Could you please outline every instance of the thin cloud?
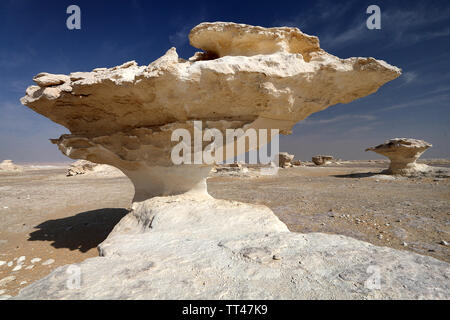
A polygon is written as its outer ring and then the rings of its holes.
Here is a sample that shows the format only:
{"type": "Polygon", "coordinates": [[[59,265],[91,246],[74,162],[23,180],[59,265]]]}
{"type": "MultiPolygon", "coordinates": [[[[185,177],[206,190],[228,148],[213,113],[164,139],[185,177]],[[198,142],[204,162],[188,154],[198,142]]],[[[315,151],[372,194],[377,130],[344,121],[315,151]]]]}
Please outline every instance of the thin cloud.
{"type": "Polygon", "coordinates": [[[304,31],[312,30],[319,36],[321,43],[332,49],[336,49],[351,44],[358,44],[370,42],[376,37],[382,39],[386,38],[385,47],[410,45],[416,43],[450,35],[450,27],[446,25],[443,29],[440,24],[450,20],[450,7],[437,5],[433,7],[431,3],[412,4],[408,7],[394,7],[392,3],[380,6],[381,10],[381,30],[369,30],[366,26],[366,19],[369,17],[358,2],[350,1],[343,5],[339,3],[330,3],[320,0],[315,6],[291,19],[277,20],[278,25],[296,26],[304,31]],[[349,14],[353,15],[353,20],[347,23],[349,14]]]}
{"type": "Polygon", "coordinates": [[[326,124],[337,123],[352,120],[373,121],[377,119],[377,117],[372,115],[341,115],[332,118],[326,119],[306,119],[301,122],[301,124],[305,125],[309,125],[326,124]]]}
{"type": "Polygon", "coordinates": [[[387,111],[407,108],[420,106],[425,105],[428,107],[432,107],[437,105],[444,101],[444,102],[448,102],[450,97],[449,93],[448,94],[440,95],[428,98],[418,99],[414,99],[414,100],[403,103],[395,104],[389,107],[378,110],[381,111],[387,111]]]}

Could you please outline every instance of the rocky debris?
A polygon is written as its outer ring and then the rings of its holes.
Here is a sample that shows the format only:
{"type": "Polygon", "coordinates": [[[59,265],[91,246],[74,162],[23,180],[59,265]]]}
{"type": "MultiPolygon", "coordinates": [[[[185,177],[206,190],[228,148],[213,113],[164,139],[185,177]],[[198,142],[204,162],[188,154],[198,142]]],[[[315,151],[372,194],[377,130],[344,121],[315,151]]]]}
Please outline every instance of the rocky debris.
{"type": "MultiPolygon", "coordinates": [[[[170,140],[175,129],[185,129],[193,136],[193,119],[202,121],[203,130],[217,128],[225,137],[226,129],[278,129],[283,134],[289,134],[293,125],[314,113],[339,103],[347,103],[375,92],[384,84],[398,77],[401,73],[400,69],[373,58],[355,58],[341,59],[322,50],[317,37],[306,35],[296,28],[267,28],[231,23],[218,22],[200,24],[190,31],[189,38],[192,45],[204,51],[187,60],[179,58],[175,48],[171,48],[161,57],[148,65],[138,66],[134,60],[112,68],[95,69],[90,72],[74,72],[66,76],[43,73],[34,78],[37,85],[29,87],[20,102],[66,128],[72,133],[51,140],[64,154],[73,159],[81,159],[117,167],[129,177],[135,186],[135,202],[158,196],[193,192],[207,196],[206,179],[213,165],[197,164],[174,165],[170,154],[179,141],[170,140]]],[[[219,145],[215,153],[225,153],[226,147],[219,145]]],[[[239,135],[235,143],[246,140],[246,135],[239,135]]],[[[194,157],[200,150],[193,150],[194,157]]]]}
{"type": "Polygon", "coordinates": [[[292,166],[301,166],[303,165],[301,161],[299,160],[294,160],[292,161],[291,162],[292,166]]]}
{"type": "Polygon", "coordinates": [[[294,158],[295,155],[288,154],[287,152],[282,152],[278,154],[278,156],[279,164],[278,162],[279,167],[284,168],[291,167],[293,166],[291,162],[294,158]]]}
{"type": "Polygon", "coordinates": [[[18,165],[14,164],[12,160],[5,160],[0,163],[0,172],[19,172],[23,171],[23,167],[18,165]]]}
{"type": "Polygon", "coordinates": [[[367,148],[365,151],[372,151],[390,158],[390,165],[386,173],[396,175],[407,176],[414,175],[418,173],[430,171],[430,167],[424,164],[417,163],[416,161],[426,150],[432,146],[431,144],[422,140],[406,138],[396,138],[385,141],[385,143],[374,147],[367,148]]]}
{"type": "Polygon", "coordinates": [[[49,259],[45,261],[41,264],[44,265],[49,265],[54,263],[56,261],[53,259],[49,259]]]}
{"type": "Polygon", "coordinates": [[[376,246],[344,236],[318,233],[301,234],[289,232],[287,228],[267,207],[223,200],[191,198],[185,195],[166,197],[156,197],[133,205],[132,211],[119,222],[109,236],[99,247],[100,257],[88,259],[78,265],[83,278],[80,290],[67,289],[66,283],[70,265],[57,268],[48,276],[22,289],[16,299],[124,299],[450,299],[450,285],[448,277],[449,264],[440,260],[406,251],[376,246]],[[371,286],[374,275],[373,268],[379,269],[380,287],[371,286]]]}
{"type": "Polygon", "coordinates": [[[111,166],[94,163],[86,160],[78,160],[70,165],[67,171],[66,176],[73,176],[77,175],[95,173],[95,174],[112,175],[122,175],[122,173],[117,169],[111,166]]]}
{"type": "Polygon", "coordinates": [[[16,279],[16,277],[14,276],[8,276],[0,280],[0,287],[12,281],[15,281],[16,279]]]}
{"type": "Polygon", "coordinates": [[[220,176],[240,176],[244,177],[249,176],[249,169],[241,163],[238,163],[234,162],[236,163],[226,164],[222,164],[216,165],[212,168],[211,172],[215,175],[220,176]]]}
{"type": "Polygon", "coordinates": [[[30,262],[34,264],[41,261],[43,259],[39,258],[33,258],[33,260],[32,258],[30,262]]]}
{"type": "Polygon", "coordinates": [[[312,162],[316,165],[323,165],[332,162],[334,158],[332,156],[326,155],[318,155],[313,157],[312,158],[312,162]]]}

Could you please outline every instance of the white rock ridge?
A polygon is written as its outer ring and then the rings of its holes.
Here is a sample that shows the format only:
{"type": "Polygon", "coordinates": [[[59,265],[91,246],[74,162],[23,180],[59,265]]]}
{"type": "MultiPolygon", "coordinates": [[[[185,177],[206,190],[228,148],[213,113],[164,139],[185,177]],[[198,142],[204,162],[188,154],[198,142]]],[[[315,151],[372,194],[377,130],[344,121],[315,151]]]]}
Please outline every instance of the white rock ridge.
{"type": "Polygon", "coordinates": [[[192,120],[202,121],[204,129],[215,128],[223,132],[228,128],[255,128],[278,129],[284,134],[288,134],[295,123],[334,104],[347,103],[375,92],[379,87],[401,75],[400,69],[373,58],[356,58],[340,59],[320,49],[317,37],[306,35],[296,28],[265,28],[233,23],[201,23],[188,34],[192,45],[203,50],[188,60],[180,59],[173,47],[165,55],[146,66],[138,66],[134,60],[113,68],[98,68],[90,72],[76,72],[66,75],[38,74],[34,79],[37,85],[30,86],[21,102],[35,111],[68,128],[71,133],[52,140],[64,154],[73,159],[82,159],[117,167],[131,179],[135,187],[135,201],[141,201],[155,196],[179,194],[187,192],[207,195],[205,179],[212,167],[208,165],[173,165],[169,153],[178,142],[170,140],[173,130],[184,127],[192,133],[192,120]]]}
{"type": "Polygon", "coordinates": [[[431,144],[422,140],[406,138],[396,138],[385,141],[387,142],[374,147],[368,148],[364,151],[372,151],[387,157],[390,159],[390,165],[387,171],[387,173],[395,175],[405,175],[405,176],[417,174],[417,173],[430,171],[430,167],[425,164],[419,164],[415,161],[429,148],[433,146],[431,144]]]}

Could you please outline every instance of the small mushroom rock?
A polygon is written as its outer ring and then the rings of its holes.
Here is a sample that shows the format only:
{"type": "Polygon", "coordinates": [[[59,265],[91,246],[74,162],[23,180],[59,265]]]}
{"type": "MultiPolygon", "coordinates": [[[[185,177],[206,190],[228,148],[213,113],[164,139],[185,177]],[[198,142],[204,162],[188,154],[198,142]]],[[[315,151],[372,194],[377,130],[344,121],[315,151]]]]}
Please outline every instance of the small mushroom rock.
{"type": "Polygon", "coordinates": [[[430,167],[424,164],[419,164],[415,161],[429,148],[433,146],[431,144],[422,140],[406,138],[395,138],[386,141],[385,143],[367,149],[364,151],[372,151],[387,157],[390,159],[390,165],[387,171],[387,173],[395,175],[402,175],[407,176],[422,172],[426,172],[430,170],[430,167]]]}

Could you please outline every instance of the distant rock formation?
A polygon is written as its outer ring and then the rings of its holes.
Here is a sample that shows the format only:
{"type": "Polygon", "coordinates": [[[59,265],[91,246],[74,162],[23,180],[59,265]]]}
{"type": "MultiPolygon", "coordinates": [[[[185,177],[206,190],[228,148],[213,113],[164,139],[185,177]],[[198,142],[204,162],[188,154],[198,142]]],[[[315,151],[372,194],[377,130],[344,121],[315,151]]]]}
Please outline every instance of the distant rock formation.
{"type": "Polygon", "coordinates": [[[5,160],[0,163],[0,172],[19,172],[23,171],[23,167],[18,165],[14,164],[12,160],[5,160]]]}
{"type": "Polygon", "coordinates": [[[425,164],[419,164],[415,161],[429,148],[433,146],[431,144],[422,140],[406,138],[394,138],[387,141],[383,144],[368,148],[364,151],[372,151],[387,157],[390,159],[390,165],[387,173],[395,175],[403,175],[405,176],[414,175],[418,173],[430,171],[430,167],[425,164]]]}
{"type": "Polygon", "coordinates": [[[333,160],[333,157],[328,155],[318,155],[313,157],[312,158],[312,162],[317,165],[323,165],[329,163],[333,160]]]}
{"type": "Polygon", "coordinates": [[[265,206],[215,199],[201,199],[178,195],[166,197],[156,197],[146,201],[133,204],[133,211],[122,219],[105,241],[98,247],[102,257],[90,258],[75,266],[82,277],[80,289],[75,289],[67,286],[68,278],[74,270],[74,265],[60,267],[44,278],[21,290],[16,299],[232,299],[450,299],[450,283],[448,279],[449,264],[431,257],[385,247],[381,247],[344,236],[318,233],[301,234],[292,232],[265,206]]]}
{"type": "Polygon", "coordinates": [[[284,168],[285,168],[293,166],[292,163],[291,163],[294,158],[294,155],[289,154],[286,152],[282,152],[278,154],[278,158],[279,164],[278,162],[279,167],[284,168]]]}
{"type": "Polygon", "coordinates": [[[72,176],[89,173],[93,173],[105,175],[124,175],[118,169],[108,165],[98,164],[85,160],[79,160],[69,165],[67,171],[66,176],[72,176]]]}

